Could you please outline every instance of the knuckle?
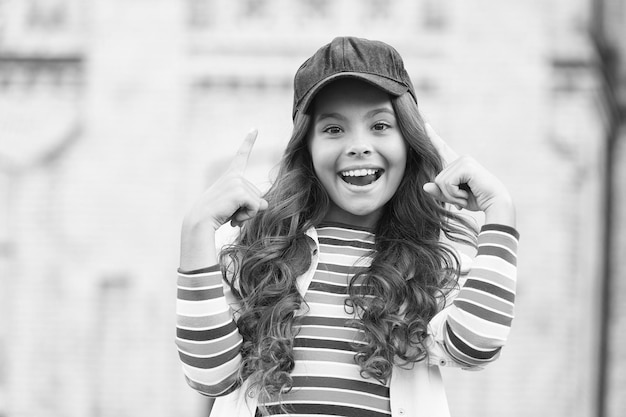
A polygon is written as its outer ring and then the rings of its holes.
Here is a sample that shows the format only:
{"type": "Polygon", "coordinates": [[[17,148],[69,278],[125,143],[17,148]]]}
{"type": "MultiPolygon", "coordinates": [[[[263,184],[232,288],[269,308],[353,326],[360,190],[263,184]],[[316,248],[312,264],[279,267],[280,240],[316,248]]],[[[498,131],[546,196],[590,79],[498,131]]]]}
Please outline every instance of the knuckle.
{"type": "Polygon", "coordinates": [[[247,158],[249,151],[249,149],[247,145],[237,150],[235,157],[236,159],[240,159],[242,160],[247,158]]]}

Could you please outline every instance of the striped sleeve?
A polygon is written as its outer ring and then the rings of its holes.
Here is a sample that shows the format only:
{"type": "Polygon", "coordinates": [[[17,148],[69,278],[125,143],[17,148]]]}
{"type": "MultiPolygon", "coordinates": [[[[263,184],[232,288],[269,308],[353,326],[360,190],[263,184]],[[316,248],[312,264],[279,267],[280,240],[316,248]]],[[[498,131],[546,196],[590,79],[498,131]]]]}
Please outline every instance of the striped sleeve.
{"type": "Polygon", "coordinates": [[[178,272],[176,309],[177,313],[176,344],[186,380],[190,386],[204,395],[213,396],[225,395],[233,389],[236,383],[236,377],[241,360],[240,349],[242,341],[235,322],[232,311],[225,298],[222,276],[219,266],[217,265],[193,272],[178,272]]]}
{"type": "Polygon", "coordinates": [[[490,224],[483,226],[478,237],[478,250],[466,279],[448,312],[443,333],[445,347],[449,354],[460,363],[469,367],[481,366],[496,359],[507,339],[514,314],[514,307],[517,270],[516,266],[519,235],[515,229],[507,226],[490,224]]]}

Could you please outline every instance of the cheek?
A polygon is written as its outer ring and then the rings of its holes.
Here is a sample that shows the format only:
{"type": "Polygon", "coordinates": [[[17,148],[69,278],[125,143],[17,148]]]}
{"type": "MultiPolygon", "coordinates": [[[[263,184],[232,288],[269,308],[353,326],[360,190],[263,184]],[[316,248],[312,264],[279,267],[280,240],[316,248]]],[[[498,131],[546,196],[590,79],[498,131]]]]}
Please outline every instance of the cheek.
{"type": "Polygon", "coordinates": [[[395,167],[394,173],[393,184],[393,193],[395,194],[401,183],[405,175],[407,169],[408,159],[408,154],[409,150],[407,145],[403,142],[398,147],[394,153],[393,163],[395,167]]]}
{"type": "Polygon", "coordinates": [[[318,150],[311,146],[310,151],[311,157],[311,161],[315,174],[319,177],[324,161],[323,157],[322,157],[318,151],[318,150]]]}
{"type": "Polygon", "coordinates": [[[311,157],[313,167],[315,172],[319,178],[321,173],[321,175],[326,175],[330,172],[333,172],[335,158],[333,158],[333,153],[329,146],[321,146],[319,143],[313,142],[309,146],[309,150],[311,157]]]}
{"type": "Polygon", "coordinates": [[[408,158],[408,154],[410,151],[408,146],[403,140],[400,146],[399,144],[396,154],[397,155],[394,162],[397,167],[399,172],[402,177],[407,167],[408,158]]]}
{"type": "Polygon", "coordinates": [[[319,160],[320,162],[319,151],[314,140],[309,140],[307,145],[311,162],[312,165],[316,174],[317,174],[318,170],[319,160]]]}

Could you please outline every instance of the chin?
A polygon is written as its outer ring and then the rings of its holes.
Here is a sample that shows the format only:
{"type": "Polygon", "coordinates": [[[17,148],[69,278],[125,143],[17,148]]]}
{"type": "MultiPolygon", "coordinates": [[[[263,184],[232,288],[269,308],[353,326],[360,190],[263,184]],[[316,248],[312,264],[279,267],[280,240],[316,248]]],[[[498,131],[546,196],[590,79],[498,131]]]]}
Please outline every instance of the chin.
{"type": "Polygon", "coordinates": [[[378,212],[378,209],[374,210],[372,210],[368,208],[368,209],[348,211],[351,215],[358,217],[368,217],[374,215],[378,212]]]}

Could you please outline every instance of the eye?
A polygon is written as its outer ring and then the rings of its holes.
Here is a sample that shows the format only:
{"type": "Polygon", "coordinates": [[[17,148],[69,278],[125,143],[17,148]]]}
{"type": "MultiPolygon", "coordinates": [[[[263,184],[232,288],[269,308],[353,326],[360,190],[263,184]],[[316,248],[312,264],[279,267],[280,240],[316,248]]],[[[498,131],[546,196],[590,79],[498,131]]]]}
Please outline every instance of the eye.
{"type": "Polygon", "coordinates": [[[322,132],[332,135],[337,135],[341,133],[342,133],[342,131],[341,127],[334,125],[330,125],[332,126],[328,126],[322,130],[324,131],[322,132]]]}
{"type": "Polygon", "coordinates": [[[384,131],[390,128],[391,128],[391,124],[387,123],[389,122],[384,122],[380,121],[382,122],[376,122],[372,127],[373,130],[376,131],[384,131]]]}

